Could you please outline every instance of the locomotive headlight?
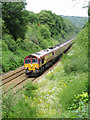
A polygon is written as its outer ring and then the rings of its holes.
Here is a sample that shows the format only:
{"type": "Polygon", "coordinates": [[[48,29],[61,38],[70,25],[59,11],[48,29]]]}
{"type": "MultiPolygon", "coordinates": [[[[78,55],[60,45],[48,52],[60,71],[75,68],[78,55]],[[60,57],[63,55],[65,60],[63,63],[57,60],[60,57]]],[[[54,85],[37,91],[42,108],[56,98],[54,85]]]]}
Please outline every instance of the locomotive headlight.
{"type": "Polygon", "coordinates": [[[29,67],[25,67],[26,71],[28,68],[29,67]]]}
{"type": "Polygon", "coordinates": [[[31,66],[32,67],[33,67],[32,63],[31,66]]]}
{"type": "Polygon", "coordinates": [[[35,69],[38,70],[38,67],[35,66],[35,69]]]}

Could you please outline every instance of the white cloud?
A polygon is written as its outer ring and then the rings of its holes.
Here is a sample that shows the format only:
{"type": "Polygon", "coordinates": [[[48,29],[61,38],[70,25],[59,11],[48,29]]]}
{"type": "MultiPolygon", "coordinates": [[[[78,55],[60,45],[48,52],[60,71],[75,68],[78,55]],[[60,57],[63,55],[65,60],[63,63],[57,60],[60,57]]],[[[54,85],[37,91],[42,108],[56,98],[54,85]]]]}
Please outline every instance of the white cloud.
{"type": "Polygon", "coordinates": [[[36,13],[40,12],[42,10],[51,10],[52,12],[58,14],[56,15],[61,15],[76,16],[88,16],[87,11],[89,11],[85,8],[82,9],[83,5],[84,5],[84,1],[86,1],[85,3],[89,4],[88,3],[89,0],[79,0],[78,4],[77,2],[72,2],[72,0],[26,0],[27,4],[26,9],[30,11],[32,11],[36,13]]]}

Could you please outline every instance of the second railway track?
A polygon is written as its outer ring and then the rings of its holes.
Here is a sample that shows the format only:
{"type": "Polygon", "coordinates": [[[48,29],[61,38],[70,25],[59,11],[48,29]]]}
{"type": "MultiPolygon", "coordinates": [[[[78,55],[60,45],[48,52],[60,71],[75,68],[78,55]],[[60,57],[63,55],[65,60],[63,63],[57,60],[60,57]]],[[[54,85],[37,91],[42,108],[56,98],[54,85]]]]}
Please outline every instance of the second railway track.
{"type": "MultiPolygon", "coordinates": [[[[6,93],[11,90],[14,89],[26,80],[27,78],[26,74],[25,76],[24,66],[21,67],[15,70],[10,72],[3,75],[2,76],[2,85],[0,87],[2,87],[2,94],[5,93],[6,93]]],[[[14,91],[15,91],[16,90],[14,90],[14,91]]]]}

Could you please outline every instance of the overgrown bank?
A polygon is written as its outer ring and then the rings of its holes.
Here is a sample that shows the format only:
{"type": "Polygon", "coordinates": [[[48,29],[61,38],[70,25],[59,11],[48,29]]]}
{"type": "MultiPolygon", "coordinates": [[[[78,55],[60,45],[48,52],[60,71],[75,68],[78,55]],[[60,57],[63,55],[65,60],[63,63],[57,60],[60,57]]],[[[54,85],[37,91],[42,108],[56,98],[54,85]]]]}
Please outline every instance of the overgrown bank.
{"type": "MultiPolygon", "coordinates": [[[[8,105],[4,103],[3,108],[4,106],[4,111],[3,115],[4,117],[15,118],[59,118],[87,118],[88,116],[88,92],[87,88],[88,84],[88,60],[87,56],[88,52],[87,47],[88,49],[88,29],[87,24],[86,26],[79,34],[76,39],[74,44],[69,52],[62,57],[61,60],[60,64],[51,72],[48,73],[45,78],[38,82],[36,85],[29,83],[26,85],[26,89],[23,96],[19,102],[13,107],[14,106],[10,106],[5,112],[5,106],[8,105]],[[27,112],[22,112],[25,111],[27,112]]],[[[6,103],[8,102],[7,100],[6,103]]]]}

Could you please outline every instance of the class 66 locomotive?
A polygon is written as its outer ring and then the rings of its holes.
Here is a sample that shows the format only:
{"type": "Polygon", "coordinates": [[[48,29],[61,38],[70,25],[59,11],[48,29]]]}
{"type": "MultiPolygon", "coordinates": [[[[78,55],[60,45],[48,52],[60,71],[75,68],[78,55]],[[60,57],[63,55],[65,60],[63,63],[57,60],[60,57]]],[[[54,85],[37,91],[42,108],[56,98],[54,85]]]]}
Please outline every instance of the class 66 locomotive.
{"type": "Polygon", "coordinates": [[[26,75],[28,74],[32,76],[36,76],[40,74],[53,64],[60,58],[60,56],[64,53],[70,48],[73,43],[73,39],[70,40],[62,44],[56,45],[53,47],[46,49],[40,51],[25,57],[24,62],[24,66],[26,75]]]}

